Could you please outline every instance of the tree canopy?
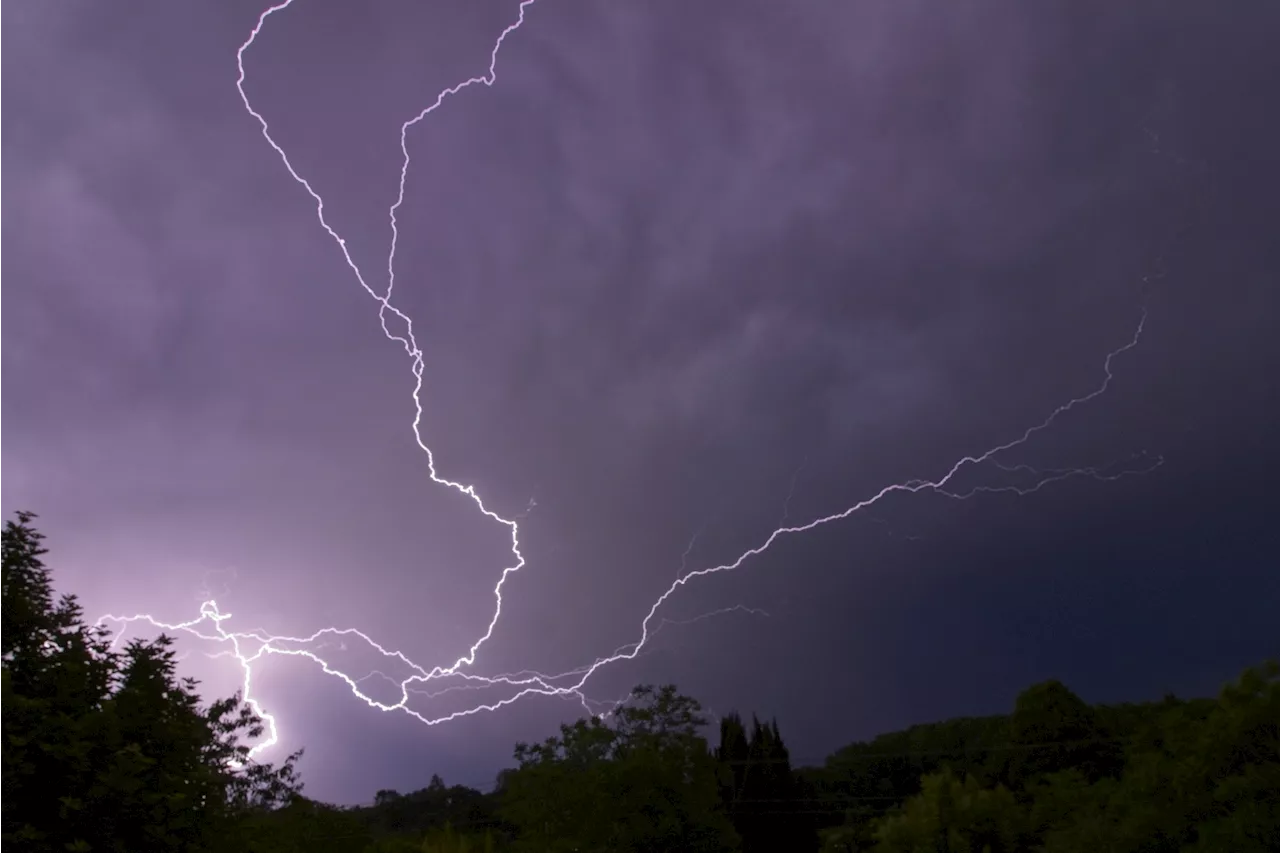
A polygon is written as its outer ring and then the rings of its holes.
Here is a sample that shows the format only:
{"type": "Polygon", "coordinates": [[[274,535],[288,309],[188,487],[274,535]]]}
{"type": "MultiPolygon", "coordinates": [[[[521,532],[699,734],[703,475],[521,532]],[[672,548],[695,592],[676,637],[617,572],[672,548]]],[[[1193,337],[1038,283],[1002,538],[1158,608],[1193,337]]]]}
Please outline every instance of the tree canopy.
{"type": "Polygon", "coordinates": [[[170,638],[130,642],[121,652],[112,649],[107,631],[87,625],[75,596],[55,597],[41,536],[31,525],[33,515],[22,513],[3,529],[3,617],[0,623],[3,651],[2,840],[5,850],[199,851],[219,849],[228,842],[242,812],[277,806],[301,790],[294,769],[296,754],[277,767],[252,761],[246,741],[261,736],[261,721],[236,696],[201,707],[194,680],[179,679],[170,638]]]}
{"type": "Polygon", "coordinates": [[[537,744],[518,743],[514,751],[519,767],[505,777],[501,811],[520,833],[517,849],[543,851],[705,851],[709,853],[737,850],[739,840],[722,806],[717,764],[700,732],[707,722],[697,701],[677,693],[673,687],[640,686],[606,721],[598,717],[561,726],[560,734],[537,744]]]}

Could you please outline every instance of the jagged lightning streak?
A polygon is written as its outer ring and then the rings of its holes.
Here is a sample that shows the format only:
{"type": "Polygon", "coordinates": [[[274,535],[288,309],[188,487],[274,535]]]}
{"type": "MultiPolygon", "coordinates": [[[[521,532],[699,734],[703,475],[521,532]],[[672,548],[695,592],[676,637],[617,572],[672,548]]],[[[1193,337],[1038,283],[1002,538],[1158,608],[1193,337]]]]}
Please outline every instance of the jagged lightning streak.
{"type": "Polygon", "coordinates": [[[102,617],[99,622],[142,623],[229,646],[211,657],[233,657],[243,670],[242,697],[265,722],[267,737],[253,747],[252,756],[278,742],[277,721],[253,698],[253,664],[266,655],[298,656],[313,661],[326,673],[344,681],[355,696],[380,711],[401,710],[431,726],[483,711],[494,711],[530,695],[576,697],[590,714],[595,703],[582,693],[584,686],[603,666],[640,657],[665,624],[684,624],[731,611],[762,613],[737,605],[687,620],[655,619],[660,609],[679,589],[695,579],[734,570],[771,547],[780,538],[848,518],[895,493],[931,492],[962,501],[980,492],[1009,491],[1023,496],[1067,477],[1085,476],[1103,480],[1152,470],[1161,460],[1146,469],[1109,474],[1101,467],[1042,470],[997,462],[996,457],[1025,444],[1073,409],[1103,395],[1113,382],[1113,360],[1139,344],[1146,322],[1145,309],[1129,342],[1107,354],[1103,367],[1104,378],[1094,390],[1057,407],[1045,419],[1009,441],[955,462],[941,477],[933,480],[915,479],[893,484],[841,511],[802,524],[788,525],[785,513],[777,528],[760,543],[729,562],[688,572],[684,567],[694,542],[685,551],[680,574],[653,603],[640,623],[640,637],[585,666],[550,675],[531,670],[487,677],[464,671],[472,666],[482,645],[491,638],[502,615],[502,589],[509,576],[524,566],[517,519],[504,518],[486,505],[474,487],[439,476],[433,452],[421,436],[424,356],[413,335],[412,320],[392,304],[398,236],[397,212],[404,202],[410,161],[407,132],[441,106],[447,98],[475,84],[494,85],[498,56],[505,39],[521,26],[535,0],[521,0],[517,20],[502,31],[491,50],[488,72],[441,91],[432,104],[400,126],[402,159],[397,196],[389,211],[391,234],[385,294],[371,286],[346,247],[346,240],[326,221],[323,198],[294,168],[283,148],[272,138],[267,120],[254,108],[245,90],[245,55],[271,16],[288,8],[295,0],[285,0],[265,10],[236,54],[238,73],[236,85],[244,106],[291,176],[315,201],[317,220],[337,245],[361,287],[379,304],[378,319],[386,337],[402,346],[410,358],[413,377],[413,437],[427,458],[430,480],[466,495],[484,515],[508,529],[514,563],[504,568],[494,588],[495,610],[483,634],[452,665],[423,668],[400,651],[385,648],[359,629],[326,627],[304,637],[273,635],[260,630],[229,631],[224,624],[232,617],[211,600],[203,602],[198,619],[180,623],[164,623],[147,614],[102,617]],[[408,706],[410,694],[431,697],[497,687],[515,688],[513,695],[431,717],[408,706]],[[409,674],[397,677],[379,668],[366,669],[366,675],[355,678],[320,654],[336,644],[341,654],[356,640],[376,653],[388,667],[397,666],[409,674]],[[961,470],[986,463],[996,465],[1007,473],[1033,474],[1031,485],[975,486],[964,492],[950,488],[961,470]],[[375,679],[398,688],[401,697],[395,702],[379,701],[365,692],[362,685],[375,679]],[[436,690],[426,688],[431,681],[459,681],[436,690]],[[399,321],[404,331],[393,331],[389,318],[399,321]]]}
{"type": "MultiPolygon", "coordinates": [[[[487,74],[467,80],[440,92],[433,103],[401,126],[401,148],[403,156],[397,197],[389,212],[392,237],[387,263],[388,277],[386,294],[380,294],[369,284],[347,248],[346,241],[325,219],[323,198],[294,167],[283,149],[271,135],[268,122],[253,106],[245,90],[245,54],[255,42],[269,18],[291,6],[295,0],[283,0],[263,11],[246,39],[236,51],[237,76],[236,87],[246,111],[259,123],[263,137],[280,158],[292,178],[306,190],[316,204],[316,215],[322,227],[337,244],[346,262],[362,288],[379,303],[379,322],[386,337],[402,345],[409,356],[414,377],[413,399],[415,412],[412,427],[416,442],[427,458],[429,476],[433,482],[453,489],[469,497],[484,515],[509,529],[514,563],[503,570],[494,588],[495,610],[486,630],[451,667],[437,667],[423,677],[453,674],[461,668],[472,664],[479,649],[491,636],[501,616],[503,586],[510,575],[524,566],[525,560],[520,549],[518,523],[489,509],[473,486],[441,477],[437,471],[433,452],[421,435],[422,402],[421,395],[424,367],[423,354],[413,335],[412,320],[391,303],[394,280],[394,264],[398,233],[396,212],[403,203],[410,159],[407,144],[408,130],[435,110],[449,97],[476,83],[491,87],[495,81],[498,55],[504,40],[524,23],[527,10],[536,0],[521,0],[516,21],[503,30],[492,47],[487,74]],[[388,329],[388,313],[398,318],[404,325],[403,335],[388,329]]],[[[98,621],[114,620],[123,622],[144,621],[169,630],[185,630],[205,639],[229,641],[244,670],[242,696],[267,723],[269,737],[254,750],[266,748],[277,741],[276,721],[258,705],[251,692],[251,663],[264,653],[289,653],[275,648],[267,640],[253,657],[246,658],[240,652],[237,638],[244,635],[227,633],[220,624],[231,614],[221,614],[212,600],[202,605],[200,618],[189,623],[165,624],[146,615],[124,618],[107,616],[98,621]],[[194,631],[195,625],[211,620],[217,632],[212,636],[194,631]]],[[[355,692],[360,693],[355,682],[343,675],[355,692]]],[[[328,673],[331,668],[312,655],[328,673]]],[[[360,634],[365,639],[382,651],[380,646],[360,634]]]]}
{"type": "MultiPolygon", "coordinates": [[[[651,638],[650,624],[660,607],[681,587],[696,578],[734,570],[752,557],[762,554],[780,537],[806,532],[820,526],[845,519],[895,493],[914,493],[927,490],[956,499],[966,499],[979,490],[974,490],[967,494],[950,492],[947,487],[966,466],[974,466],[993,461],[997,456],[1027,443],[1037,434],[1051,427],[1062,415],[1104,394],[1114,379],[1113,360],[1138,345],[1144,332],[1147,315],[1144,308],[1131,340],[1108,354],[1104,361],[1104,380],[1092,391],[1058,406],[1041,422],[1025,429],[1018,437],[975,455],[966,455],[954,463],[943,476],[935,480],[913,479],[883,487],[879,491],[839,512],[818,518],[801,525],[778,527],[759,545],[745,551],[731,562],[689,572],[676,580],[653,603],[641,624],[641,637],[630,650],[597,659],[569,689],[578,690],[601,667],[618,661],[634,659],[651,638]]],[[[1071,476],[1098,476],[1096,467],[1053,472],[1046,475],[1054,481],[1071,476]]],[[[1044,483],[1037,483],[1027,487],[1010,486],[1003,489],[1024,495],[1037,491],[1044,483]]],[[[527,688],[511,700],[534,691],[527,688]]]]}
{"type": "Polygon", "coordinates": [[[362,288],[379,303],[379,320],[385,336],[401,344],[410,358],[415,382],[412,394],[415,412],[412,427],[416,442],[426,456],[431,481],[455,490],[469,497],[484,515],[509,529],[515,563],[504,569],[494,589],[496,606],[486,632],[450,667],[439,667],[437,671],[442,674],[452,672],[465,665],[471,665],[480,646],[490,638],[501,616],[503,586],[510,575],[524,566],[525,560],[519,546],[518,523],[489,509],[473,486],[440,477],[437,471],[433,452],[421,435],[422,402],[421,395],[424,367],[423,354],[414,337],[412,320],[391,303],[394,280],[394,264],[398,233],[396,212],[403,203],[410,159],[407,144],[408,130],[440,107],[447,98],[473,85],[492,86],[495,81],[498,56],[504,40],[524,23],[527,10],[536,0],[521,0],[517,20],[504,29],[492,47],[487,74],[467,80],[440,92],[433,103],[401,126],[400,134],[403,157],[397,197],[389,212],[392,237],[387,263],[388,281],[385,296],[370,287],[346,246],[346,240],[325,220],[323,199],[295,169],[284,150],[272,137],[266,120],[252,105],[244,87],[246,76],[244,57],[247,50],[253,45],[269,17],[288,8],[296,0],[283,0],[262,12],[249,35],[236,54],[238,74],[236,85],[245,109],[259,124],[264,138],[279,157],[293,179],[302,186],[316,203],[316,215],[322,227],[338,245],[346,262],[362,288]],[[388,329],[388,312],[404,323],[404,334],[398,334],[388,329]]]}

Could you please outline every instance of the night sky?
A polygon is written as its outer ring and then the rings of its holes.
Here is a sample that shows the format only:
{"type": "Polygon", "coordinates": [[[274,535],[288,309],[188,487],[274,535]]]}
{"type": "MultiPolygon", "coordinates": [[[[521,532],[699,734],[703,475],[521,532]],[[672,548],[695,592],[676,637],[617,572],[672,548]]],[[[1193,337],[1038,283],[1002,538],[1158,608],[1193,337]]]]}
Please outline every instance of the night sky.
{"type": "MultiPolygon", "coordinates": [[[[644,613],[682,571],[729,563],[779,527],[837,513],[894,483],[942,477],[958,460],[1015,439],[1063,404],[1102,388],[1106,355],[1130,342],[1146,309],[1140,342],[1113,359],[1111,385],[1015,450],[959,472],[951,491],[1031,485],[1063,468],[1090,469],[1033,492],[895,493],[844,520],[784,538],[734,571],[691,580],[650,623],[666,622],[638,660],[602,667],[584,688],[593,699],[616,699],[638,682],[675,683],[713,710],[776,715],[795,759],[813,763],[847,742],[922,721],[1007,710],[1021,687],[1057,676],[1091,702],[1210,693],[1245,667],[1280,653],[1280,448],[1280,120],[1275,109],[1280,9],[1274,2],[650,2],[539,0],[499,52],[496,85],[468,87],[411,130],[393,302],[412,320],[424,361],[422,432],[443,477],[474,484],[492,511],[519,519],[525,566],[505,584],[503,618],[469,672],[568,671],[638,639],[644,613]]],[[[359,628],[426,667],[451,664],[485,631],[511,539],[460,493],[434,484],[413,433],[412,362],[379,328],[378,311],[238,96],[236,55],[265,6],[246,2],[166,3],[6,3],[3,33],[3,509],[37,511],[59,585],[80,595],[89,615],[149,613],[165,623],[193,619],[212,595],[234,629],[305,635],[327,626],[359,628]]],[[[519,15],[515,0],[364,3],[299,0],[269,20],[245,56],[246,90],[370,283],[385,292],[401,127],[446,88],[486,72],[494,40],[519,15]]],[[[281,742],[266,758],[302,746],[308,794],[337,802],[368,802],[378,788],[416,789],[432,775],[487,788],[517,739],[539,739],[584,710],[575,700],[532,696],[501,710],[436,726],[370,708],[306,658],[271,656],[254,668],[255,695],[280,723],[281,742]]],[[[238,671],[219,645],[188,641],[183,665],[212,696],[236,689],[238,671]]],[[[312,647],[358,677],[378,664],[360,641],[312,647]]],[[[446,713],[511,689],[412,698],[423,714],[446,713]]],[[[381,701],[397,693],[376,677],[362,684],[381,701]]]]}

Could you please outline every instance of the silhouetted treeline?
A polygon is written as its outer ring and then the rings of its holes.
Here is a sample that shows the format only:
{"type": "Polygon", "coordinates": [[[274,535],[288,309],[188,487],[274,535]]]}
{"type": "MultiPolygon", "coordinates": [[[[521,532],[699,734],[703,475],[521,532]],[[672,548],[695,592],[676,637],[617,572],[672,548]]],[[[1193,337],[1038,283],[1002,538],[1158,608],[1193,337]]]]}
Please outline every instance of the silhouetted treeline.
{"type": "Polygon", "coordinates": [[[1243,851],[1280,851],[1280,667],[1270,664],[1248,670],[1213,699],[1090,706],[1056,680],[1028,687],[1009,714],[916,726],[839,749],[819,768],[794,768],[778,722],[723,717],[714,748],[700,705],[674,688],[642,686],[606,719],[578,720],[540,743],[515,745],[516,766],[502,772],[489,792],[446,783],[437,776],[416,792],[378,791],[372,805],[343,809],[304,798],[291,755],[279,768],[250,761],[241,739],[256,736],[261,724],[236,697],[201,707],[193,682],[178,679],[167,638],[113,650],[105,633],[86,625],[74,598],[55,599],[40,539],[28,515],[19,514],[3,533],[3,796],[4,851],[166,851],[274,853],[458,853],[484,851],[685,853],[878,851],[882,853],[1064,851],[1243,851]]]}

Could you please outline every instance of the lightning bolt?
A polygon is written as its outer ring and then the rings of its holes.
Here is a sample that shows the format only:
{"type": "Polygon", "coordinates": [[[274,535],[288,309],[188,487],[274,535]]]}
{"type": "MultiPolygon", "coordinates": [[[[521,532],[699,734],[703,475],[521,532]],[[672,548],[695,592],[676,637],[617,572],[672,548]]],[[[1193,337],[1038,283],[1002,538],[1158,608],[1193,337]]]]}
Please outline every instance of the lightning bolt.
{"type": "Polygon", "coordinates": [[[392,237],[387,263],[388,280],[386,294],[380,294],[369,284],[347,248],[346,241],[325,219],[323,199],[307,180],[297,172],[283,149],[271,136],[268,122],[252,105],[244,87],[246,76],[244,57],[271,16],[288,8],[296,0],[284,0],[262,12],[246,40],[236,52],[238,74],[236,86],[246,111],[259,123],[263,137],[280,158],[290,175],[315,200],[318,222],[336,243],[359,284],[379,305],[379,320],[384,334],[391,340],[401,344],[410,358],[414,384],[412,395],[414,410],[412,428],[416,443],[426,456],[429,476],[436,484],[450,488],[470,498],[483,514],[509,529],[514,564],[504,569],[494,589],[496,604],[494,613],[484,634],[450,667],[439,668],[440,672],[451,672],[463,666],[472,664],[479,649],[491,636],[501,616],[503,586],[510,575],[524,566],[525,560],[520,548],[518,522],[503,517],[487,507],[473,486],[441,477],[438,473],[433,452],[421,436],[421,422],[423,411],[421,396],[424,367],[423,352],[414,339],[412,320],[390,302],[395,283],[394,264],[399,232],[395,214],[404,202],[410,158],[407,142],[408,131],[441,106],[446,99],[469,87],[479,84],[491,87],[496,80],[496,69],[499,52],[506,38],[524,23],[527,10],[536,0],[521,0],[517,20],[499,35],[492,49],[487,73],[441,91],[432,104],[401,125],[400,140],[403,157],[396,200],[389,210],[392,237]],[[404,334],[397,334],[388,328],[388,314],[403,322],[404,334]]]}
{"type": "Polygon", "coordinates": [[[535,0],[521,0],[517,20],[502,31],[490,52],[487,72],[439,92],[431,104],[400,126],[401,165],[397,195],[388,212],[391,234],[385,293],[371,286],[348,250],[345,239],[326,221],[324,199],[298,171],[272,135],[266,118],[254,108],[245,89],[245,57],[271,17],[289,8],[296,0],[284,0],[264,10],[236,55],[238,74],[236,86],[244,106],[288,172],[313,200],[320,227],[334,240],[358,283],[378,305],[378,319],[385,337],[401,345],[409,357],[413,383],[413,436],[426,458],[431,481],[460,493],[473,502],[480,512],[509,532],[513,562],[502,570],[494,588],[494,612],[485,630],[453,664],[425,669],[399,650],[385,648],[362,630],[327,626],[309,635],[294,637],[270,634],[260,629],[232,631],[226,625],[232,614],[222,612],[213,598],[202,603],[197,619],[169,624],[145,613],[131,616],[105,615],[97,623],[147,624],[161,631],[180,632],[222,647],[209,657],[234,659],[242,670],[241,697],[263,721],[266,735],[252,748],[251,757],[279,742],[277,721],[254,697],[253,665],[267,655],[306,658],[346,684],[355,696],[380,712],[403,711],[430,726],[478,713],[495,711],[532,695],[577,699],[589,714],[599,703],[582,692],[591,678],[603,667],[640,657],[664,626],[690,623],[735,611],[768,615],[738,604],[686,620],[658,618],[659,610],[679,589],[699,579],[734,570],[769,549],[777,540],[849,518],[895,493],[931,492],[961,501],[983,492],[1005,491],[1026,495],[1071,476],[1104,480],[1151,471],[1163,460],[1141,469],[1113,471],[1108,466],[1041,470],[1026,465],[1001,463],[996,458],[1026,444],[1072,410],[1105,394],[1114,379],[1113,361],[1139,344],[1148,317],[1144,308],[1131,339],[1105,356],[1102,380],[1092,391],[1058,406],[1041,421],[1005,442],[960,459],[935,479],[913,479],[887,486],[843,510],[799,524],[788,524],[789,504],[799,470],[793,478],[778,527],[758,544],[729,562],[694,570],[685,569],[697,535],[688,543],[677,578],[655,599],[639,625],[639,638],[584,666],[551,675],[532,670],[489,676],[468,672],[482,646],[491,638],[502,615],[504,584],[527,563],[520,549],[518,517],[508,519],[489,508],[473,486],[442,477],[421,431],[424,359],[413,333],[412,320],[391,302],[395,284],[395,257],[399,234],[397,213],[404,202],[410,162],[407,134],[452,96],[471,86],[495,84],[499,52],[506,39],[522,26],[535,0]],[[477,701],[463,709],[431,716],[409,706],[411,695],[431,698],[503,688],[511,694],[492,701],[477,701]],[[1020,485],[975,486],[962,491],[952,485],[963,470],[987,464],[1030,480],[1020,485]],[[341,654],[354,645],[373,652],[383,663],[357,678],[331,662],[326,649],[336,648],[341,654]],[[364,691],[369,681],[389,685],[401,695],[395,702],[377,700],[364,691]]]}

